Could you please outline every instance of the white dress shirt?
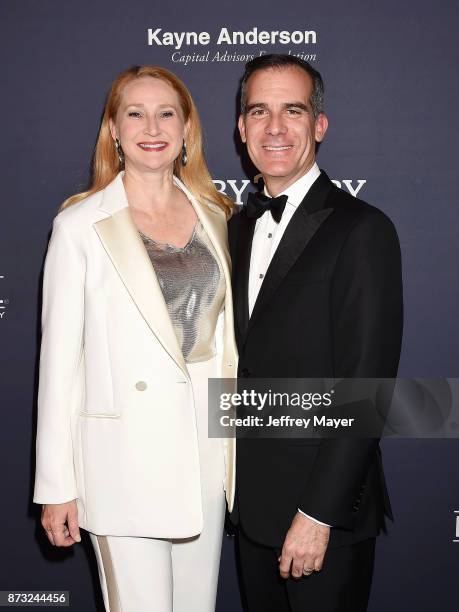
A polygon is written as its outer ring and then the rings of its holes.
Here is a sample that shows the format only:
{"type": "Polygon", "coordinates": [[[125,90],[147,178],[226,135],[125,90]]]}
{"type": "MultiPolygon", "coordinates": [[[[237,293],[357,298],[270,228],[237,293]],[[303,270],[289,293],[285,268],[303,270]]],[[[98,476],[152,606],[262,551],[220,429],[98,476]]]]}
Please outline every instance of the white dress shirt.
{"type": "MultiPolygon", "coordinates": [[[[249,308],[249,316],[251,316],[257,297],[271,261],[286,229],[293,215],[312,185],[320,175],[320,169],[315,162],[309,171],[278,195],[287,195],[288,199],[280,222],[277,224],[269,211],[257,219],[254,231],[250,261],[248,294],[249,308]]],[[[324,526],[331,527],[317,520],[298,509],[303,515],[324,526]]],[[[270,196],[265,186],[265,195],[270,196]]]]}
{"type": "MultiPolygon", "coordinates": [[[[282,237],[294,213],[314,182],[320,176],[320,170],[316,162],[310,170],[278,195],[287,195],[288,199],[281,219],[278,225],[269,211],[256,220],[252,245],[249,276],[249,316],[251,316],[258,294],[272,258],[276,251],[282,237]]],[[[270,196],[265,186],[265,195],[270,196]]]]}

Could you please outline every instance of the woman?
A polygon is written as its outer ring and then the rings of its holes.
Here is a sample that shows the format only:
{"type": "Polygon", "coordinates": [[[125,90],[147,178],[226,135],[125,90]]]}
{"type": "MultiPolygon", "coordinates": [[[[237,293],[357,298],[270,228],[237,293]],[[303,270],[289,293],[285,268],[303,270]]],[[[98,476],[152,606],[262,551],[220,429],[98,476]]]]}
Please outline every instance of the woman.
{"type": "Polygon", "coordinates": [[[147,66],[128,69],[115,80],[108,97],[95,151],[93,181],[90,190],[67,199],[56,218],[45,263],[38,409],[37,460],[34,502],[43,504],[42,523],[52,545],[69,546],[80,540],[79,527],[88,530],[95,550],[106,610],[202,612],[214,610],[224,513],[224,489],[230,509],[234,498],[234,440],[210,439],[207,434],[207,382],[209,377],[234,378],[237,358],[234,338],[226,225],[233,203],[215,190],[205,163],[198,115],[188,90],[176,76],[164,69],[147,66]]]}

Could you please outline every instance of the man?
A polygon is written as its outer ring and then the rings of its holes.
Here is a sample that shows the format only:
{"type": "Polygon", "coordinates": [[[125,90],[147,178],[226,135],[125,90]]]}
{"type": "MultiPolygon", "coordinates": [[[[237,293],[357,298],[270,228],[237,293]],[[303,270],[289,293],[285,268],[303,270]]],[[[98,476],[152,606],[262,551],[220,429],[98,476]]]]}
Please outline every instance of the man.
{"type": "MultiPolygon", "coordinates": [[[[396,377],[399,359],[403,321],[400,249],[394,225],[381,211],[337,189],[315,162],[315,145],[323,140],[329,123],[323,111],[323,84],[320,74],[304,61],[288,55],[265,55],[248,62],[242,83],[239,131],[251,159],[264,178],[265,194],[250,194],[248,204],[230,222],[229,230],[233,267],[236,331],[239,354],[239,377],[274,377],[337,378],[396,377]]],[[[354,612],[366,611],[372,577],[375,539],[391,512],[383,474],[378,440],[343,438],[317,440],[239,439],[237,446],[237,501],[231,519],[237,524],[240,568],[249,612],[345,611],[354,612]]]]}

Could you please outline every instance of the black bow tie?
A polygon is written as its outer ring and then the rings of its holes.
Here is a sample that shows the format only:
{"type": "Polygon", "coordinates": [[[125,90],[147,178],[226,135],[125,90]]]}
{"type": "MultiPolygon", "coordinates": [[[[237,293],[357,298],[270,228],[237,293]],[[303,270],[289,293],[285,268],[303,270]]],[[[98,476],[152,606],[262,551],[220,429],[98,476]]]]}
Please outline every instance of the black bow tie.
{"type": "Polygon", "coordinates": [[[249,193],[245,209],[248,217],[257,219],[263,215],[266,211],[270,210],[272,216],[275,222],[279,224],[288,199],[288,195],[283,195],[273,198],[271,198],[259,192],[249,193]]]}

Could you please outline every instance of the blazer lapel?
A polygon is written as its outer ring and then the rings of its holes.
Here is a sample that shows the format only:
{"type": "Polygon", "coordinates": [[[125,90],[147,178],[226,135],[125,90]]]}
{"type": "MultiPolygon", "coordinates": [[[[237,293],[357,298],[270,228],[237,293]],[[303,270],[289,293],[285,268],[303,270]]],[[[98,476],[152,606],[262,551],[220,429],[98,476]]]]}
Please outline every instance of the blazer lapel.
{"type": "Polygon", "coordinates": [[[93,224],[94,228],[130,296],[144,319],[163,347],[188,378],[187,367],[173,327],[161,288],[149,256],[131,215],[122,179],[125,172],[120,172],[114,180],[104,189],[102,200],[99,206],[100,210],[111,215],[93,224]]]}
{"type": "Polygon", "coordinates": [[[106,219],[96,222],[94,226],[105,249],[136,306],[150,328],[162,345],[187,376],[187,368],[173,328],[161,288],[145,247],[130,214],[129,207],[125,207],[106,219]]]}
{"type": "Polygon", "coordinates": [[[322,224],[332,212],[333,208],[325,208],[326,201],[333,185],[326,174],[322,171],[320,176],[316,180],[295,212],[287,227],[269,266],[258,295],[249,322],[248,329],[250,329],[259,315],[268,303],[289,271],[322,224]]]}
{"type": "MultiPolygon", "coordinates": [[[[188,377],[188,371],[169,314],[160,285],[147,252],[131,215],[122,179],[124,172],[120,172],[113,182],[104,189],[102,200],[99,206],[100,210],[111,215],[94,223],[94,228],[128,292],[147,324],[169,354],[188,377]]],[[[175,175],[174,183],[185,192],[211,241],[220,260],[226,278],[226,319],[227,329],[232,330],[232,304],[229,256],[224,246],[226,242],[226,223],[217,223],[220,214],[200,204],[175,175]]]]}
{"type": "Polygon", "coordinates": [[[219,258],[224,272],[227,283],[227,289],[230,284],[231,276],[231,265],[228,250],[225,245],[227,244],[227,236],[226,223],[221,222],[220,212],[211,208],[212,204],[208,206],[201,204],[179,179],[174,176],[174,182],[186,195],[193,207],[219,258]]]}
{"type": "Polygon", "coordinates": [[[173,178],[175,183],[187,196],[190,202],[193,206],[200,221],[207,235],[215,250],[216,254],[220,261],[225,278],[226,291],[225,296],[225,310],[224,314],[225,326],[224,337],[225,335],[225,347],[229,353],[233,353],[237,350],[234,345],[234,330],[233,307],[233,300],[231,282],[231,262],[228,248],[227,227],[226,219],[222,218],[221,212],[214,204],[210,203],[206,205],[201,204],[180,180],[174,176],[173,178]]]}
{"type": "Polygon", "coordinates": [[[249,281],[250,261],[253,238],[256,221],[254,218],[248,218],[243,210],[239,213],[240,217],[239,235],[235,265],[234,282],[234,294],[236,319],[241,339],[245,338],[249,324],[249,303],[248,299],[249,281]]]}

